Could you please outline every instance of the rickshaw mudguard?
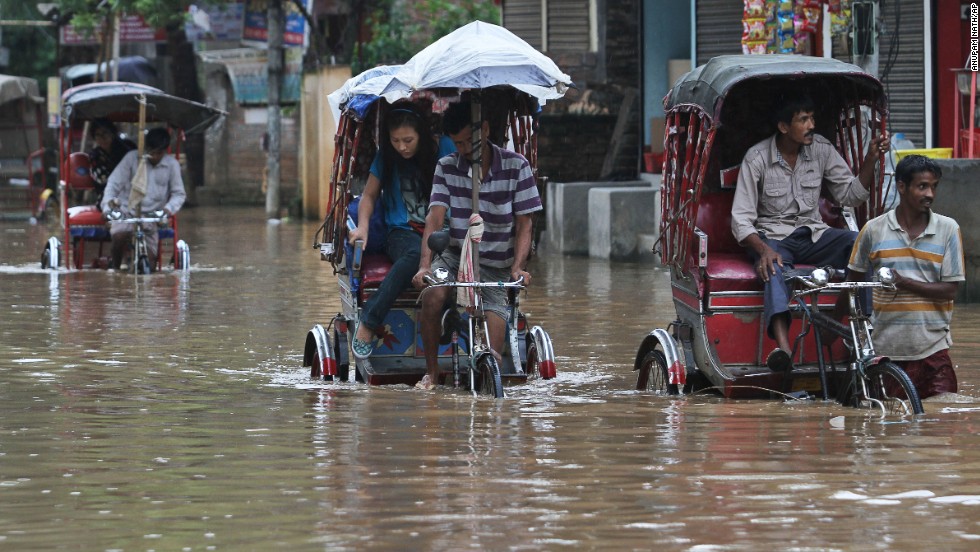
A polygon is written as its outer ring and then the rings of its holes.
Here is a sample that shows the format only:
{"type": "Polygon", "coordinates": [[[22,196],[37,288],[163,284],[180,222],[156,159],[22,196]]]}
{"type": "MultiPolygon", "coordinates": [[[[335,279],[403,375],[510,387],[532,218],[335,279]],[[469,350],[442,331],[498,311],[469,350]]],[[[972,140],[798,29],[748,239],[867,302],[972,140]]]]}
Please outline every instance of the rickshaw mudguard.
{"type": "Polygon", "coordinates": [[[534,326],[529,331],[532,340],[533,339],[538,351],[538,361],[539,365],[538,369],[540,377],[547,379],[555,378],[557,370],[555,360],[552,341],[545,331],[541,326],[534,326]]]}
{"type": "Polygon", "coordinates": [[[664,354],[669,373],[669,383],[681,385],[686,384],[686,366],[681,356],[674,338],[664,328],[657,328],[647,335],[638,350],[633,370],[639,370],[647,353],[652,350],[659,344],[664,354]]]}
{"type": "Polygon", "coordinates": [[[337,364],[326,332],[321,324],[316,324],[308,333],[304,350],[304,366],[312,366],[314,353],[318,353],[322,363],[320,367],[320,372],[321,376],[337,376],[337,364]]]}

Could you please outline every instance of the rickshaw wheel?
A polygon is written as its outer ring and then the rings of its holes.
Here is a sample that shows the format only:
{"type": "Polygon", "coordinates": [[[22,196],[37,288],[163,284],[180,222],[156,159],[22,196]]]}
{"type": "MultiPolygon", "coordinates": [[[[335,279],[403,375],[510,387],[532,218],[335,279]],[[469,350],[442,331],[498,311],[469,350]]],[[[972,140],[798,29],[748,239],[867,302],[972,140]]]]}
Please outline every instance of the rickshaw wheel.
{"type": "Polygon", "coordinates": [[[679,390],[677,384],[670,384],[667,364],[665,355],[662,351],[655,349],[648,352],[645,356],[638,371],[636,389],[643,391],[652,391],[658,394],[667,395],[679,395],[679,390]]]}
{"type": "Polygon", "coordinates": [[[138,260],[137,265],[137,274],[145,275],[151,273],[150,263],[148,259],[145,255],[141,255],[138,260]]]}
{"type": "Polygon", "coordinates": [[[875,409],[879,407],[871,399],[882,402],[885,410],[885,416],[905,416],[911,414],[922,414],[924,410],[918,393],[908,375],[899,367],[893,363],[885,361],[867,367],[865,372],[867,377],[867,398],[863,398],[856,392],[853,384],[849,384],[844,391],[841,403],[860,408],[875,409]]]}
{"type": "MultiPolygon", "coordinates": [[[[349,356],[346,345],[346,333],[339,332],[335,329],[333,333],[334,353],[337,360],[337,370],[338,374],[336,380],[348,382],[350,366],[349,356]]],[[[358,381],[360,381],[359,373],[355,371],[358,381]]]]}
{"type": "Polygon", "coordinates": [[[313,379],[319,379],[322,375],[321,371],[322,367],[322,359],[318,351],[314,351],[313,354],[310,367],[310,377],[313,379]]]}
{"type": "Polygon", "coordinates": [[[42,253],[40,263],[42,269],[54,268],[51,261],[51,250],[50,246],[46,246],[42,253]]]}
{"type": "Polygon", "coordinates": [[[477,379],[475,387],[477,393],[494,397],[495,398],[504,398],[504,393],[499,366],[495,358],[490,354],[484,354],[477,364],[477,372],[475,376],[477,379]]]}

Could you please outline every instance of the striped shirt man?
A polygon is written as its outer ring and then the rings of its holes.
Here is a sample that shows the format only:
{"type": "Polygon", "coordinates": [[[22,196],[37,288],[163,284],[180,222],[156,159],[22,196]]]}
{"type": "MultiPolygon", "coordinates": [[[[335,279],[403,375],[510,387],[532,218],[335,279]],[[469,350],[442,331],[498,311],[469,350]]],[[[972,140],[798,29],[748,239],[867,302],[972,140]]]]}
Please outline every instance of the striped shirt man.
{"type": "MultiPolygon", "coordinates": [[[[479,265],[509,270],[514,261],[514,216],[530,214],[542,209],[542,204],[528,160],[519,154],[491,144],[492,158],[489,171],[484,176],[479,194],[480,212],[485,228],[479,248],[479,265]]],[[[467,232],[472,202],[472,187],[471,162],[457,152],[438,160],[434,174],[430,206],[443,206],[448,210],[451,241],[451,247],[457,251],[461,248],[467,232]]]]}
{"type": "MultiPolygon", "coordinates": [[[[897,222],[896,211],[892,210],[868,222],[859,234],[848,265],[851,270],[867,273],[884,266],[894,269],[904,277],[924,282],[955,282],[965,280],[964,259],[960,229],[956,221],[951,218],[931,212],[927,226],[919,236],[912,240],[897,222]]],[[[878,288],[874,293],[873,338],[877,352],[894,360],[920,360],[951,346],[950,324],[953,310],[953,301],[935,301],[901,290],[890,291],[878,288]]]]}

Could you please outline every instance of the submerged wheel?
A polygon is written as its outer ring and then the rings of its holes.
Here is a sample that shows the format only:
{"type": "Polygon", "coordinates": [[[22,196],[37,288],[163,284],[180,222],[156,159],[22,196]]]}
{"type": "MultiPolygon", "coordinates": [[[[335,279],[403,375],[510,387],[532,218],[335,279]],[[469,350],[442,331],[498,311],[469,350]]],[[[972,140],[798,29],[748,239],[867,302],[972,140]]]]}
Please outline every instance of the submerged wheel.
{"type": "Polygon", "coordinates": [[[52,261],[52,252],[50,246],[46,246],[42,253],[40,263],[42,269],[54,268],[52,261]]]}
{"type": "MultiPolygon", "coordinates": [[[[337,362],[337,381],[348,381],[350,366],[350,358],[346,341],[346,333],[339,332],[334,328],[333,337],[333,341],[334,347],[333,351],[337,362]]],[[[356,370],[354,375],[357,375],[356,370]]]]}
{"type": "Polygon", "coordinates": [[[322,376],[322,359],[318,351],[314,351],[312,356],[310,368],[310,379],[320,379],[322,376]]]}
{"type": "Polygon", "coordinates": [[[528,338],[525,372],[529,378],[540,377],[544,379],[550,379],[556,377],[556,366],[554,358],[552,342],[550,336],[542,329],[536,329],[529,333],[528,338]]]}
{"type": "Polygon", "coordinates": [[[476,383],[475,388],[477,393],[498,398],[504,398],[504,393],[499,366],[495,358],[490,354],[484,354],[477,364],[476,383]]]}
{"type": "Polygon", "coordinates": [[[893,415],[902,416],[910,414],[922,414],[924,410],[919,395],[908,375],[899,367],[891,362],[880,362],[866,368],[867,382],[867,399],[860,406],[864,407],[877,408],[875,401],[879,401],[883,404],[886,415],[893,415]]]}
{"type": "Polygon", "coordinates": [[[136,269],[138,274],[144,275],[151,273],[150,263],[146,255],[142,255],[138,258],[136,269]]]}
{"type": "Polygon", "coordinates": [[[636,388],[637,390],[654,392],[659,395],[679,395],[679,390],[678,385],[669,383],[669,376],[666,358],[663,352],[657,348],[646,353],[638,370],[636,388]]]}

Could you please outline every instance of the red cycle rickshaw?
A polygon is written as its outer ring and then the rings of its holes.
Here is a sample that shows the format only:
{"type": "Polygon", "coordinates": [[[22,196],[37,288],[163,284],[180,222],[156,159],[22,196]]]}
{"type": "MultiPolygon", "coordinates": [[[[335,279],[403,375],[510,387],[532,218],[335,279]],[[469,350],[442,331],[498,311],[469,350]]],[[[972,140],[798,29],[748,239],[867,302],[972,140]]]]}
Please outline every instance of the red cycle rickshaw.
{"type": "MultiPolygon", "coordinates": [[[[856,66],[832,59],[782,55],[718,56],[680,78],[665,99],[666,123],[659,251],[661,263],[669,270],[676,319],[666,328],[654,329],[640,344],[633,367],[638,373],[637,388],[671,394],[711,387],[728,398],[759,398],[782,394],[807,392],[839,397],[849,378],[846,370],[856,354],[848,340],[837,340],[829,349],[802,335],[811,333],[811,319],[797,306],[789,335],[798,336],[793,353],[794,370],[786,374],[769,371],[764,356],[776,346],[764,328],[763,285],[731,230],[731,210],[738,173],[746,149],[776,132],[767,115],[783,93],[805,89],[816,102],[816,130],[832,142],[856,175],[871,139],[885,130],[887,114],[886,95],[880,82],[856,66]]],[[[821,212],[828,225],[854,229],[882,211],[884,165],[880,165],[867,203],[855,210],[841,208],[827,195],[821,199],[821,212]]],[[[832,310],[841,288],[826,288],[813,302],[812,311],[832,310]]],[[[814,267],[797,266],[797,271],[808,271],[814,267]]]]}
{"type": "MultiPolygon", "coordinates": [[[[59,137],[59,162],[61,170],[58,200],[53,197],[47,199],[60,207],[63,242],[57,237],[50,237],[41,255],[41,268],[57,268],[63,262],[69,268],[97,267],[108,264],[103,249],[110,241],[107,222],[99,206],[84,203],[81,199],[85,191],[94,189],[88,154],[82,150],[87,122],[97,118],[107,118],[116,123],[129,123],[137,125],[136,132],[142,132],[142,124],[162,124],[167,126],[177,138],[172,146],[176,158],[180,158],[180,143],[185,135],[202,132],[226,113],[221,110],[168,94],[147,85],[124,82],[104,82],[78,86],[65,91],[62,96],[62,124],[59,137]],[[85,246],[90,245],[88,255],[85,246]]],[[[160,239],[173,240],[173,266],[179,270],[190,269],[189,246],[178,236],[176,216],[171,216],[166,227],[158,228],[160,239]]],[[[163,247],[159,247],[157,259],[148,259],[158,270],[163,265],[163,247]]],[[[134,269],[138,269],[143,264],[134,259],[134,269]]]]}

